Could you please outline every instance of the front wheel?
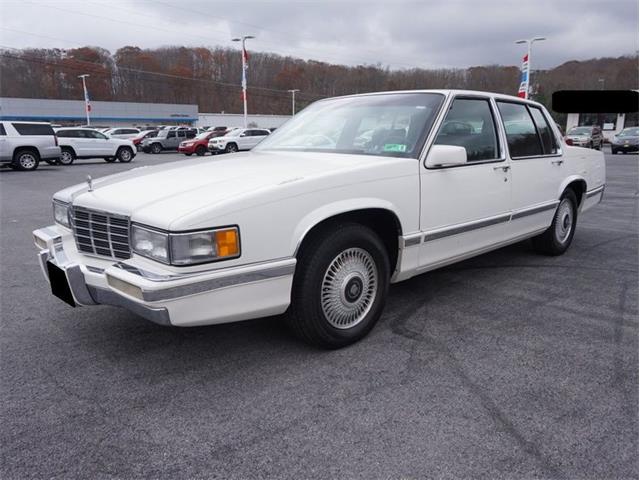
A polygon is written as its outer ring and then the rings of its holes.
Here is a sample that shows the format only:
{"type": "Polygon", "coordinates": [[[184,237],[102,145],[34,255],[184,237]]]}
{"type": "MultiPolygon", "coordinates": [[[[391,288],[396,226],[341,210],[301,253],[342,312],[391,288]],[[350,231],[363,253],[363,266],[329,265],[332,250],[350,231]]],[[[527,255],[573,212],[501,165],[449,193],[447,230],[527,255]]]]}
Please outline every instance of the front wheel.
{"type": "Polygon", "coordinates": [[[59,159],[59,162],[63,165],[67,166],[72,164],[74,162],[75,158],[75,154],[74,154],[73,150],[72,150],[68,148],[63,148],[61,151],[61,155],[59,159]]]}
{"type": "Polygon", "coordinates": [[[288,323],[298,336],[309,343],[328,349],[340,348],[360,340],[371,330],[382,314],[389,286],[390,268],[387,252],[380,238],[368,227],[353,223],[338,224],[329,231],[314,236],[304,245],[299,257],[292,289],[292,302],[287,317],[288,323]]]}
{"type": "Polygon", "coordinates": [[[199,146],[196,150],[196,152],[195,152],[197,156],[204,156],[207,150],[206,147],[202,146],[199,146]]]}
{"type": "Polygon", "coordinates": [[[575,193],[569,189],[564,192],[555,213],[551,226],[542,234],[533,238],[533,244],[536,249],[542,253],[555,256],[563,254],[569,247],[574,236],[577,223],[577,209],[578,203],[575,193]]]}
{"type": "Polygon", "coordinates": [[[238,151],[238,147],[235,143],[231,143],[226,146],[225,151],[228,153],[234,153],[238,151]]]}
{"type": "Polygon", "coordinates": [[[124,163],[130,163],[133,158],[133,150],[127,147],[122,147],[118,149],[116,156],[119,162],[124,163]]]}

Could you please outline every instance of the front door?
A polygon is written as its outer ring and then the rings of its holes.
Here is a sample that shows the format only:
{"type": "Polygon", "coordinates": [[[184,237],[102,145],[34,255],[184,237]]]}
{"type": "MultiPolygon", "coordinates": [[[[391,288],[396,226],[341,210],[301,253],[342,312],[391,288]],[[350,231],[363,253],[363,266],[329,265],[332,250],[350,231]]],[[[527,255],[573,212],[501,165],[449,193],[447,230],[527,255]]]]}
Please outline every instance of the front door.
{"type": "Polygon", "coordinates": [[[511,205],[511,176],[510,165],[501,142],[496,120],[495,108],[490,99],[482,96],[457,96],[450,103],[447,114],[439,129],[434,144],[461,146],[467,151],[467,163],[459,166],[432,168],[421,167],[421,205],[420,222],[423,235],[420,253],[420,270],[424,271],[465,257],[502,242],[507,234],[511,205]]]}

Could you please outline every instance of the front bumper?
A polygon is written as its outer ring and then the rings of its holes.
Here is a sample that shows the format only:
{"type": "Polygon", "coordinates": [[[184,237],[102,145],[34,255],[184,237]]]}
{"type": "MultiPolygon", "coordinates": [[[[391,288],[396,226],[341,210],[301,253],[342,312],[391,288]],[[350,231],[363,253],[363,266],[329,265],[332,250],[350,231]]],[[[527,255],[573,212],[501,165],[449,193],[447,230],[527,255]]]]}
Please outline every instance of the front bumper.
{"type": "Polygon", "coordinates": [[[148,265],[136,264],[136,257],[122,262],[111,259],[87,256],[77,251],[70,231],[54,225],[33,231],[35,244],[39,251],[38,256],[43,274],[50,283],[48,262],[64,272],[75,306],[85,306],[101,304],[119,306],[153,322],[164,325],[189,326],[223,323],[280,314],[289,307],[291,286],[296,262],[294,257],[244,266],[185,273],[173,271],[162,271],[160,266],[151,271],[148,265]]]}
{"type": "Polygon", "coordinates": [[[195,146],[179,146],[178,148],[178,152],[181,153],[186,153],[191,154],[195,153],[195,146]]]}

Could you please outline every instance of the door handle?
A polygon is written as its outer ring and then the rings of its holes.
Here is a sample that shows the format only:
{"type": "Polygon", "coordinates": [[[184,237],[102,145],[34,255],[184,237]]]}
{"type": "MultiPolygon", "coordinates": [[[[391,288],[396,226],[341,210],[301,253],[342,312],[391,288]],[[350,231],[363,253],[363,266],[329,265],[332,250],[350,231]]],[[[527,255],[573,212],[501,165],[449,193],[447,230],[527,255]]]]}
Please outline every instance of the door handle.
{"type": "Polygon", "coordinates": [[[555,160],[551,161],[551,164],[558,165],[560,165],[564,163],[564,160],[560,159],[561,160],[555,160]]]}
{"type": "Polygon", "coordinates": [[[496,171],[501,170],[506,173],[507,172],[509,171],[511,167],[509,166],[498,166],[493,168],[495,172],[496,171]]]}

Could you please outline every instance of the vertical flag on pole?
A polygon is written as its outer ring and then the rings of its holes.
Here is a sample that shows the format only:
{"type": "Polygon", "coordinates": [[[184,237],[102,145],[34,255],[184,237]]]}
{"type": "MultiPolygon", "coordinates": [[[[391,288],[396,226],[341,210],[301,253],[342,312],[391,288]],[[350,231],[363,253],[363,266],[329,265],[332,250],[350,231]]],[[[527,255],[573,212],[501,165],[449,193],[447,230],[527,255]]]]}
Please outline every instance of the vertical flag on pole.
{"type": "Polygon", "coordinates": [[[86,112],[91,112],[91,106],[89,97],[87,89],[86,90],[86,86],[84,90],[85,98],[86,112]]]}
{"type": "Polygon", "coordinates": [[[528,98],[528,94],[527,90],[528,86],[529,68],[529,59],[527,53],[523,58],[521,70],[521,80],[520,85],[518,91],[518,97],[524,98],[528,98]]]}
{"type": "Polygon", "coordinates": [[[242,63],[242,71],[242,76],[243,100],[247,101],[246,100],[247,77],[247,73],[246,72],[248,68],[248,63],[249,57],[243,42],[242,58],[243,62],[242,63]]]}

